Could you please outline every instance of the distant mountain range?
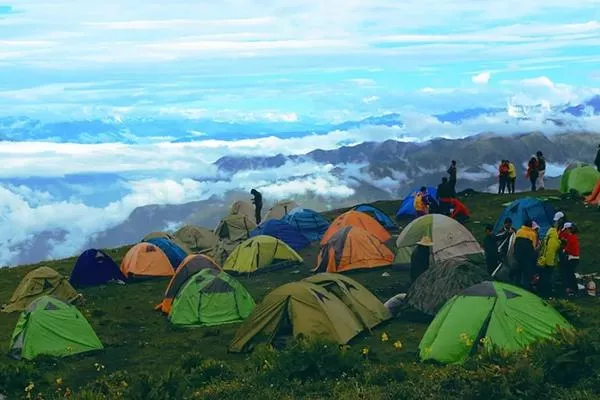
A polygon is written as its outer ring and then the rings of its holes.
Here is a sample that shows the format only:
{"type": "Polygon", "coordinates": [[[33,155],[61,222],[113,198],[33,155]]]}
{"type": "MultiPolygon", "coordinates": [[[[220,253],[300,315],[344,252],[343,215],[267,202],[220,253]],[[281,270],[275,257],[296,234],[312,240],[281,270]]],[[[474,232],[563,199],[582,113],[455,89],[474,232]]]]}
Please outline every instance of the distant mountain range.
{"type": "MultiPolygon", "coordinates": [[[[253,138],[275,135],[282,138],[296,137],[311,134],[322,134],[337,130],[349,130],[369,126],[404,126],[401,115],[393,113],[380,116],[373,116],[357,121],[350,121],[337,124],[325,124],[306,119],[293,122],[224,122],[205,119],[189,119],[161,117],[145,118],[129,117],[89,120],[50,122],[44,122],[26,117],[14,117],[0,118],[0,141],[35,141],[88,143],[89,144],[115,142],[134,144],[156,142],[190,142],[209,139],[234,140],[253,138]]],[[[475,108],[434,115],[441,122],[458,124],[477,117],[504,113],[507,119],[527,119],[542,115],[549,124],[578,129],[572,118],[600,114],[600,96],[596,96],[581,104],[556,106],[548,109],[542,105],[528,106],[511,105],[507,108],[475,108]]]]}

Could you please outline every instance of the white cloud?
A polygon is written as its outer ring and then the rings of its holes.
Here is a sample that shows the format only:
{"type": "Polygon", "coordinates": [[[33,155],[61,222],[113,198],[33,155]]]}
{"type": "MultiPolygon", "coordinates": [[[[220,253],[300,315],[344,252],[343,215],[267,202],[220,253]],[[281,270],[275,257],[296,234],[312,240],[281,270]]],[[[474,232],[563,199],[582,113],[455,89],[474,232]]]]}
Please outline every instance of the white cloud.
{"type": "Polygon", "coordinates": [[[362,99],[363,103],[368,104],[372,104],[370,103],[376,102],[381,98],[377,96],[368,96],[363,98],[362,99]]]}
{"type": "Polygon", "coordinates": [[[487,71],[480,73],[472,77],[472,82],[478,84],[483,85],[488,84],[489,81],[491,77],[491,73],[487,71]]]}

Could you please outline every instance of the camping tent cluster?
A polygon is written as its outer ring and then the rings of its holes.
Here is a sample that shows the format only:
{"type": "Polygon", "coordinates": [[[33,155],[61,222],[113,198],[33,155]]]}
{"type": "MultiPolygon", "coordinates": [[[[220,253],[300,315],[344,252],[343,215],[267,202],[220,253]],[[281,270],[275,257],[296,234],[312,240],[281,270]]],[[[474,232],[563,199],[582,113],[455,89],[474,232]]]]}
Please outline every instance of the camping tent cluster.
{"type": "MultiPolygon", "coordinates": [[[[508,284],[493,281],[483,262],[483,250],[467,228],[455,220],[440,214],[430,214],[415,219],[401,231],[396,240],[396,255],[389,248],[396,226],[386,213],[370,205],[360,205],[339,215],[330,223],[317,212],[299,207],[291,200],[273,206],[259,226],[254,222],[253,209],[247,202],[236,202],[214,230],[186,225],[175,233],[153,232],[129,249],[118,266],[106,251],[94,249],[85,250],[77,260],[69,279],[49,268],[42,267],[27,273],[2,312],[21,312],[10,343],[9,354],[15,358],[31,360],[41,355],[60,357],[103,349],[102,343],[89,323],[73,304],[80,296],[74,288],[106,284],[113,281],[130,283],[140,278],[170,278],[161,301],[155,308],[167,317],[170,324],[180,327],[202,327],[241,323],[228,349],[232,352],[243,352],[262,342],[279,344],[290,338],[326,338],[342,345],[393,317],[391,302],[384,304],[363,285],[339,273],[353,270],[409,265],[412,252],[424,236],[432,239],[430,267],[413,281],[401,305],[434,318],[419,345],[420,359],[459,364],[479,349],[499,346],[508,351],[518,350],[536,340],[549,337],[559,328],[573,328],[550,305],[531,293],[508,284]],[[250,292],[233,276],[286,269],[305,262],[298,252],[317,241],[320,247],[313,276],[280,286],[269,292],[257,306],[250,292]]],[[[510,215],[516,228],[529,218],[535,219],[544,232],[550,225],[554,211],[548,203],[530,198],[523,198],[507,205],[496,226],[510,215]]]]}

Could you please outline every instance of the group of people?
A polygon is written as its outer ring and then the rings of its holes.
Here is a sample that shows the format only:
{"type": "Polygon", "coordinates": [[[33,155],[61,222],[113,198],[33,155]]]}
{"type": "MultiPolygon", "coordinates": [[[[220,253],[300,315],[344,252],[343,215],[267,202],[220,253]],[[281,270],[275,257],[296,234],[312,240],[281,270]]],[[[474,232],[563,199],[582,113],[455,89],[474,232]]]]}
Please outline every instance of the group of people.
{"type": "Polygon", "coordinates": [[[484,241],[484,247],[489,274],[494,274],[503,264],[508,263],[509,253],[512,245],[514,263],[510,268],[510,282],[532,291],[536,291],[543,297],[552,297],[554,282],[554,274],[557,267],[561,274],[564,292],[567,297],[576,294],[578,290],[575,272],[579,264],[580,250],[579,240],[576,225],[567,220],[564,213],[560,211],[555,214],[553,221],[553,226],[549,229],[544,238],[540,238],[538,224],[530,219],[526,220],[521,228],[515,231],[510,218],[505,219],[503,228],[495,235],[492,226],[486,226],[486,235],[484,241]]]}
{"type": "Polygon", "coordinates": [[[465,222],[470,217],[470,212],[463,203],[459,202],[456,196],[457,170],[457,164],[456,160],[452,160],[451,164],[447,171],[448,176],[442,178],[442,182],[438,185],[435,200],[431,195],[426,187],[421,187],[419,191],[414,198],[413,205],[415,209],[417,218],[418,217],[434,212],[449,216],[461,222],[465,222]]]}
{"type": "MultiPolygon", "coordinates": [[[[546,161],[543,152],[539,151],[529,160],[526,175],[529,180],[531,187],[531,191],[544,190],[545,188],[544,180],[546,167],[546,161]]],[[[498,194],[504,194],[508,191],[509,194],[514,194],[515,190],[517,174],[515,166],[510,160],[502,160],[498,169],[499,173],[499,181],[498,194]]],[[[600,171],[600,150],[597,159],[600,171]]]]}

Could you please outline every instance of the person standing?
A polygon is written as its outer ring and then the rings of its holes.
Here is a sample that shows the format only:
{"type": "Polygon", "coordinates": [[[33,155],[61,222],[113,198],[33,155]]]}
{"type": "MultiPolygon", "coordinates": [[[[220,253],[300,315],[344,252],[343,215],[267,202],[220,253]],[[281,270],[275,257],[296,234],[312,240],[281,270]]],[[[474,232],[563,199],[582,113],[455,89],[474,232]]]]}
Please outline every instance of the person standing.
{"type": "Polygon", "coordinates": [[[548,231],[544,239],[537,263],[540,279],[538,284],[540,296],[546,298],[551,297],[554,280],[554,272],[559,263],[559,254],[561,246],[558,231],[558,227],[561,217],[560,212],[555,215],[554,224],[548,231]]]}
{"type": "Polygon", "coordinates": [[[537,182],[537,187],[540,191],[545,189],[544,179],[545,175],[546,163],[545,157],[544,157],[542,152],[538,151],[536,154],[537,168],[538,173],[537,182]]]}
{"type": "Polygon", "coordinates": [[[513,163],[508,160],[506,160],[508,164],[508,190],[509,194],[514,194],[515,192],[516,180],[517,176],[516,169],[513,163]]]}
{"type": "Polygon", "coordinates": [[[252,202],[254,204],[255,208],[255,215],[256,223],[257,225],[261,223],[261,212],[263,204],[262,194],[255,189],[251,189],[251,194],[253,195],[252,202]]]}
{"type": "Polygon", "coordinates": [[[503,226],[496,236],[496,241],[500,243],[499,250],[500,261],[505,261],[510,245],[511,238],[516,232],[512,226],[513,220],[508,216],[504,221],[503,226]]]}
{"type": "Polygon", "coordinates": [[[499,185],[498,194],[503,194],[505,193],[509,175],[509,171],[508,164],[506,160],[502,160],[500,165],[499,168],[499,185]]]}
{"type": "Polygon", "coordinates": [[[497,244],[497,239],[493,232],[493,225],[486,225],[485,230],[484,247],[487,269],[490,275],[495,271],[499,264],[499,254],[497,244]]]}
{"type": "Polygon", "coordinates": [[[448,178],[444,177],[443,176],[442,181],[437,188],[437,197],[439,205],[440,212],[445,215],[450,215],[450,203],[452,196],[452,190],[449,183],[448,178]]]}
{"type": "Polygon", "coordinates": [[[422,186],[420,190],[415,196],[413,204],[416,212],[417,217],[421,217],[421,216],[429,214],[429,209],[431,201],[427,192],[427,188],[422,186]]]}
{"type": "Polygon", "coordinates": [[[517,265],[511,272],[511,279],[513,284],[520,286],[527,290],[531,290],[531,279],[537,260],[535,253],[535,248],[537,240],[537,235],[533,227],[533,221],[529,219],[524,222],[522,227],[518,230],[515,237],[514,250],[515,259],[517,265]]]}
{"type": "Polygon", "coordinates": [[[594,163],[598,170],[599,172],[600,170],[600,144],[598,149],[594,163]]]}
{"type": "Polygon", "coordinates": [[[448,168],[447,172],[449,175],[449,185],[451,189],[452,197],[456,197],[457,172],[457,164],[456,160],[452,160],[451,162],[451,166],[448,168]]]}
{"type": "Polygon", "coordinates": [[[528,165],[527,174],[526,174],[530,181],[531,185],[531,191],[534,192],[536,191],[536,187],[538,176],[538,172],[537,161],[536,157],[533,157],[529,160],[528,165]]]}
{"type": "Polygon", "coordinates": [[[575,276],[575,272],[579,264],[580,254],[580,245],[576,227],[570,222],[566,222],[563,227],[563,231],[560,237],[563,243],[564,262],[561,266],[566,295],[568,296],[572,296],[576,294],[578,290],[577,281],[575,276]]]}
{"type": "Polygon", "coordinates": [[[420,241],[416,243],[416,246],[411,255],[411,268],[410,272],[411,282],[413,282],[424,272],[429,268],[430,261],[431,255],[431,249],[433,245],[432,239],[428,236],[424,236],[420,241]]]}

